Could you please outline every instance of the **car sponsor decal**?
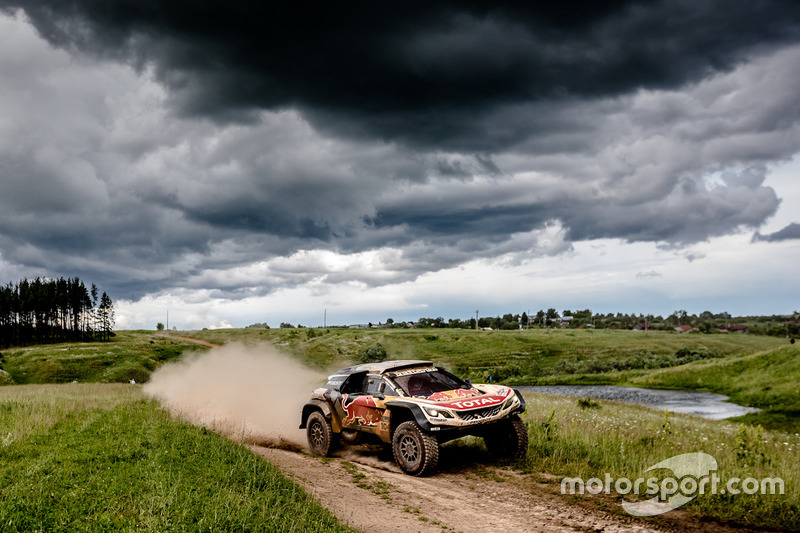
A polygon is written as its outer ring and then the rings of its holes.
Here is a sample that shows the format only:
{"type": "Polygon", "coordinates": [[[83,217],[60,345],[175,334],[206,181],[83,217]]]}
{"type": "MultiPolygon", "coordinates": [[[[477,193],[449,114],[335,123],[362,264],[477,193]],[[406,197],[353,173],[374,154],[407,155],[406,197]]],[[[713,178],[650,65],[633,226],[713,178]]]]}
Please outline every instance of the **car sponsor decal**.
{"type": "Polygon", "coordinates": [[[395,377],[406,375],[421,373],[434,372],[438,370],[434,367],[426,367],[424,368],[418,368],[406,370],[403,370],[395,372],[392,372],[388,375],[395,377]]]}
{"type": "Polygon", "coordinates": [[[353,425],[372,426],[376,426],[381,419],[383,414],[381,409],[379,409],[372,396],[364,395],[351,396],[345,393],[342,397],[342,407],[346,413],[346,417],[343,421],[343,426],[348,427],[353,425]]]}
{"type": "Polygon", "coordinates": [[[465,389],[457,389],[455,390],[437,392],[429,396],[428,399],[434,401],[441,401],[454,400],[464,398],[468,398],[481,395],[481,393],[475,390],[465,389]]]}
{"type": "Polygon", "coordinates": [[[511,392],[511,389],[506,389],[504,395],[499,394],[478,396],[466,399],[447,402],[438,404],[440,407],[461,410],[473,409],[497,405],[505,401],[511,392]]]}

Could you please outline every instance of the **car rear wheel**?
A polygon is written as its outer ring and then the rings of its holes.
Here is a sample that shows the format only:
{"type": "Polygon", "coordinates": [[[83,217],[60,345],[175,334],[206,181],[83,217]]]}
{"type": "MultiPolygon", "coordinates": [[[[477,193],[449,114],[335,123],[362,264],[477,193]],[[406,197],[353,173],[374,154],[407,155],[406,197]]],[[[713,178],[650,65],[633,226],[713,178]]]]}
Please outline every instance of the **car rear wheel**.
{"type": "Polygon", "coordinates": [[[484,441],[489,452],[494,456],[498,458],[509,459],[520,459],[526,455],[528,448],[528,432],[525,424],[518,415],[515,415],[508,420],[498,424],[490,429],[484,436],[484,441]]]}
{"type": "Polygon", "coordinates": [[[326,456],[330,453],[335,446],[336,438],[332,430],[330,422],[326,419],[322,413],[318,411],[314,411],[309,415],[306,425],[307,438],[309,447],[312,453],[319,455],[326,456]]]}
{"type": "Polygon", "coordinates": [[[392,448],[394,457],[397,463],[406,474],[416,476],[424,476],[429,474],[435,469],[438,462],[439,446],[437,439],[431,435],[422,431],[415,421],[407,421],[402,423],[396,428],[392,440],[392,448]]]}

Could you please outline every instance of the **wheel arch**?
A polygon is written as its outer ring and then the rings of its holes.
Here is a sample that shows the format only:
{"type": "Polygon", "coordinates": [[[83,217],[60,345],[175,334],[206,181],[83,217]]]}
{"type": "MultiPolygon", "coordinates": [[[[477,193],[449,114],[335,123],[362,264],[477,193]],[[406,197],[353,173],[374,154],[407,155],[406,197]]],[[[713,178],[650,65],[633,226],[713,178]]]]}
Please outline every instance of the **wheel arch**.
{"type": "Polygon", "coordinates": [[[334,422],[330,405],[326,402],[318,400],[312,400],[303,406],[301,417],[301,423],[298,429],[306,429],[306,426],[308,418],[314,411],[320,411],[326,419],[329,419],[333,426],[334,422]]]}
{"type": "Polygon", "coordinates": [[[423,431],[430,432],[432,426],[423,413],[419,405],[412,403],[408,403],[400,401],[391,401],[384,404],[390,409],[391,415],[391,434],[393,434],[397,426],[406,421],[411,420],[415,421],[423,431]]]}

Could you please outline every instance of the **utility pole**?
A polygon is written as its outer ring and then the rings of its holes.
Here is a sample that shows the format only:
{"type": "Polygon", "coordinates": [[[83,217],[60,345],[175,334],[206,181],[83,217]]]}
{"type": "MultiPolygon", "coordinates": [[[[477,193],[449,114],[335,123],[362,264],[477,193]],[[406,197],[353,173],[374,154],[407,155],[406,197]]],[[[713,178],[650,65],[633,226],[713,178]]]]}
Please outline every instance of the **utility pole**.
{"type": "Polygon", "coordinates": [[[166,331],[169,331],[169,312],[167,309],[166,316],[166,331]]]}
{"type": "Polygon", "coordinates": [[[325,328],[327,328],[327,309],[325,307],[324,311],[324,315],[323,326],[325,328]]]}
{"type": "Polygon", "coordinates": [[[476,331],[479,330],[479,324],[478,326],[479,316],[479,310],[476,310],[476,331]]]}

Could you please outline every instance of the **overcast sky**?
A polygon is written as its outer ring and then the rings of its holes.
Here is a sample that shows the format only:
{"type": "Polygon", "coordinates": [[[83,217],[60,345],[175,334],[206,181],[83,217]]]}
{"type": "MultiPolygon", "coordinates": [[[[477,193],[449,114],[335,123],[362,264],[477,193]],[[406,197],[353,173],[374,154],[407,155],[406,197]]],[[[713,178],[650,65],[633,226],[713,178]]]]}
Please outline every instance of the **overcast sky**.
{"type": "Polygon", "coordinates": [[[137,0],[0,0],[0,283],[38,276],[78,276],[105,289],[117,304],[117,328],[153,328],[158,320],[185,329],[288,321],[306,325],[337,324],[437,316],[465,318],[550,308],[667,315],[676,310],[766,314],[800,311],[800,49],[800,2],[769,0],[559,2],[556,7],[529,2],[303,3],[137,0]]]}

